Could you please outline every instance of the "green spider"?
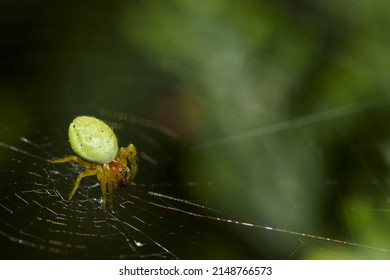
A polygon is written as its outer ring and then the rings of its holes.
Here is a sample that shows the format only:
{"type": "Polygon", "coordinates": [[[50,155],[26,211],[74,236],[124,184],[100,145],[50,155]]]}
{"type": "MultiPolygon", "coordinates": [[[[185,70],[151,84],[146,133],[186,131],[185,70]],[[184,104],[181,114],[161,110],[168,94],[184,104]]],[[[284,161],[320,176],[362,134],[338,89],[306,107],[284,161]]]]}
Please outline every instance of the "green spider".
{"type": "Polygon", "coordinates": [[[69,156],[62,158],[50,160],[50,163],[64,163],[70,161],[76,162],[86,169],[78,175],[71,193],[68,200],[70,201],[78,190],[81,179],[88,176],[96,176],[101,185],[103,208],[106,209],[107,193],[107,188],[110,196],[110,208],[113,208],[113,191],[121,187],[131,183],[134,179],[138,170],[136,158],[137,152],[135,147],[132,143],[125,148],[121,147],[118,151],[118,145],[116,136],[111,128],[104,122],[96,118],[88,116],[80,116],[75,118],[69,127],[68,135],[70,144],[76,155],[69,156]]]}

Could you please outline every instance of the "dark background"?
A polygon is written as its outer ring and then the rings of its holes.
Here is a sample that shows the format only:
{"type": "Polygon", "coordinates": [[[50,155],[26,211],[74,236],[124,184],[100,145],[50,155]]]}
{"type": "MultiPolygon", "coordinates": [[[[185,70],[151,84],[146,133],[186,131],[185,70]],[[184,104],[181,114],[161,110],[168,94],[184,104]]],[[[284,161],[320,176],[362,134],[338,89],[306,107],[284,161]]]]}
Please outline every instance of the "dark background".
{"type": "MultiPolygon", "coordinates": [[[[388,258],[390,223],[388,211],[389,195],[389,73],[390,59],[389,50],[390,4],[386,1],[193,1],[178,0],[163,4],[158,1],[0,1],[0,130],[1,206],[0,240],[2,258],[186,258],[193,259],[222,258],[299,258],[388,258]],[[14,197],[32,190],[58,190],[66,198],[80,169],[73,165],[51,166],[45,160],[71,153],[67,140],[67,126],[74,117],[81,114],[97,116],[115,126],[120,145],[135,144],[139,151],[140,172],[135,181],[137,187],[118,195],[118,203],[134,200],[134,205],[117,209],[113,216],[99,209],[99,203],[74,202],[65,206],[44,191],[27,197],[27,205],[14,197]],[[201,218],[151,205],[152,201],[208,216],[227,216],[234,220],[348,241],[365,246],[342,245],[326,241],[201,218]],[[152,242],[151,248],[131,250],[111,235],[109,227],[131,239],[139,233],[128,230],[130,223],[170,251],[166,255],[152,242]],[[148,195],[147,191],[154,191],[201,204],[223,212],[214,212],[174,201],[163,200],[148,195]],[[74,232],[93,234],[94,238],[78,239],[74,232]],[[56,210],[56,215],[49,213],[32,201],[56,210]],[[153,226],[138,225],[134,216],[149,222],[153,226]],[[58,230],[53,230],[60,216],[66,221],[58,230]],[[97,227],[97,221],[104,221],[106,233],[97,227]],[[32,145],[20,140],[21,136],[31,140],[32,145]],[[75,250],[77,241],[85,247],[75,250]]],[[[99,197],[98,188],[86,192],[89,200],[99,197]]],[[[94,185],[93,178],[85,183],[94,185]]]]}

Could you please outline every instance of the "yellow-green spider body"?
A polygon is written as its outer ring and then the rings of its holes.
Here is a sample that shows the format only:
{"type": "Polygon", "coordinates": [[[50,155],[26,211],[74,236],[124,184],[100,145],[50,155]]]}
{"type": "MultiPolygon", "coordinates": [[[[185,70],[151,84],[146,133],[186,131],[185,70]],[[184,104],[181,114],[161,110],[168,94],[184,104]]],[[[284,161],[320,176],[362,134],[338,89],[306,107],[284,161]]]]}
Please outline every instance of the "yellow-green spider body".
{"type": "Polygon", "coordinates": [[[74,161],[85,167],[85,170],[79,174],[69,198],[69,202],[76,192],[83,177],[96,175],[100,183],[102,192],[103,208],[106,206],[106,198],[107,188],[110,195],[110,207],[113,208],[113,191],[132,182],[138,170],[136,159],[136,148],[132,143],[126,147],[118,149],[118,145],[116,136],[110,127],[102,121],[96,118],[88,116],[79,116],[73,120],[69,127],[68,133],[70,145],[77,156],[73,155],[58,159],[51,160],[50,163],[62,163],[70,161],[74,161]]]}
{"type": "Polygon", "coordinates": [[[118,145],[116,136],[111,128],[105,123],[97,118],[86,116],[81,116],[74,119],[72,123],[70,124],[68,132],[70,145],[75,153],[85,160],[97,163],[109,163],[116,157],[118,150],[118,145]]]}

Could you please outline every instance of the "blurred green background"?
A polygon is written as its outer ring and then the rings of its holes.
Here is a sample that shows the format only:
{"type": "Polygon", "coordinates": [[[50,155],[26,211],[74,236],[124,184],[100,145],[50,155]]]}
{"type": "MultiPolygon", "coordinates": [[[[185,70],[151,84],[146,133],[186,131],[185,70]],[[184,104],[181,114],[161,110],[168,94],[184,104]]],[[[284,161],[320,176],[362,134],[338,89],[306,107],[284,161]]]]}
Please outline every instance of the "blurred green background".
{"type": "MultiPolygon", "coordinates": [[[[183,182],[212,182],[211,186],[186,190],[186,197],[233,215],[239,220],[310,234],[349,241],[390,250],[389,181],[388,164],[390,160],[388,119],[389,115],[390,21],[390,2],[385,0],[363,1],[225,1],[221,0],[205,1],[176,0],[171,1],[19,1],[2,0],[0,7],[0,141],[11,144],[17,138],[51,126],[66,131],[67,124],[75,116],[81,114],[97,115],[103,109],[126,113],[155,121],[175,132],[176,136],[167,150],[178,155],[177,172],[183,182]]],[[[237,226],[230,228],[231,242],[246,243],[252,252],[240,252],[238,248],[218,247],[212,239],[205,243],[214,254],[183,255],[187,258],[390,258],[390,253],[353,246],[342,246],[333,243],[237,226]]]]}

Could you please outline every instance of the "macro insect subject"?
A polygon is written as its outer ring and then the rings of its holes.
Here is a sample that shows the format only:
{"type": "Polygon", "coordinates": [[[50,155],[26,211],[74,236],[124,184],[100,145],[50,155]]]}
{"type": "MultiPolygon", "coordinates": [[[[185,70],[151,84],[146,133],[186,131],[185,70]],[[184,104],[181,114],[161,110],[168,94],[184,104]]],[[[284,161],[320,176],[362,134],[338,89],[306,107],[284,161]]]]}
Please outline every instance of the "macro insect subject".
{"type": "Polygon", "coordinates": [[[50,163],[64,163],[73,161],[86,168],[78,175],[68,200],[72,200],[79,187],[81,179],[88,176],[96,176],[101,185],[103,209],[106,209],[107,195],[107,189],[110,197],[110,208],[113,209],[113,192],[122,186],[130,184],[134,179],[138,170],[137,159],[137,152],[134,144],[129,144],[126,148],[122,147],[118,149],[118,143],[117,138],[112,129],[104,122],[94,117],[88,116],[79,116],[74,119],[70,125],[68,131],[69,141],[72,149],[76,155],[67,156],[62,158],[50,160],[50,163]]]}

